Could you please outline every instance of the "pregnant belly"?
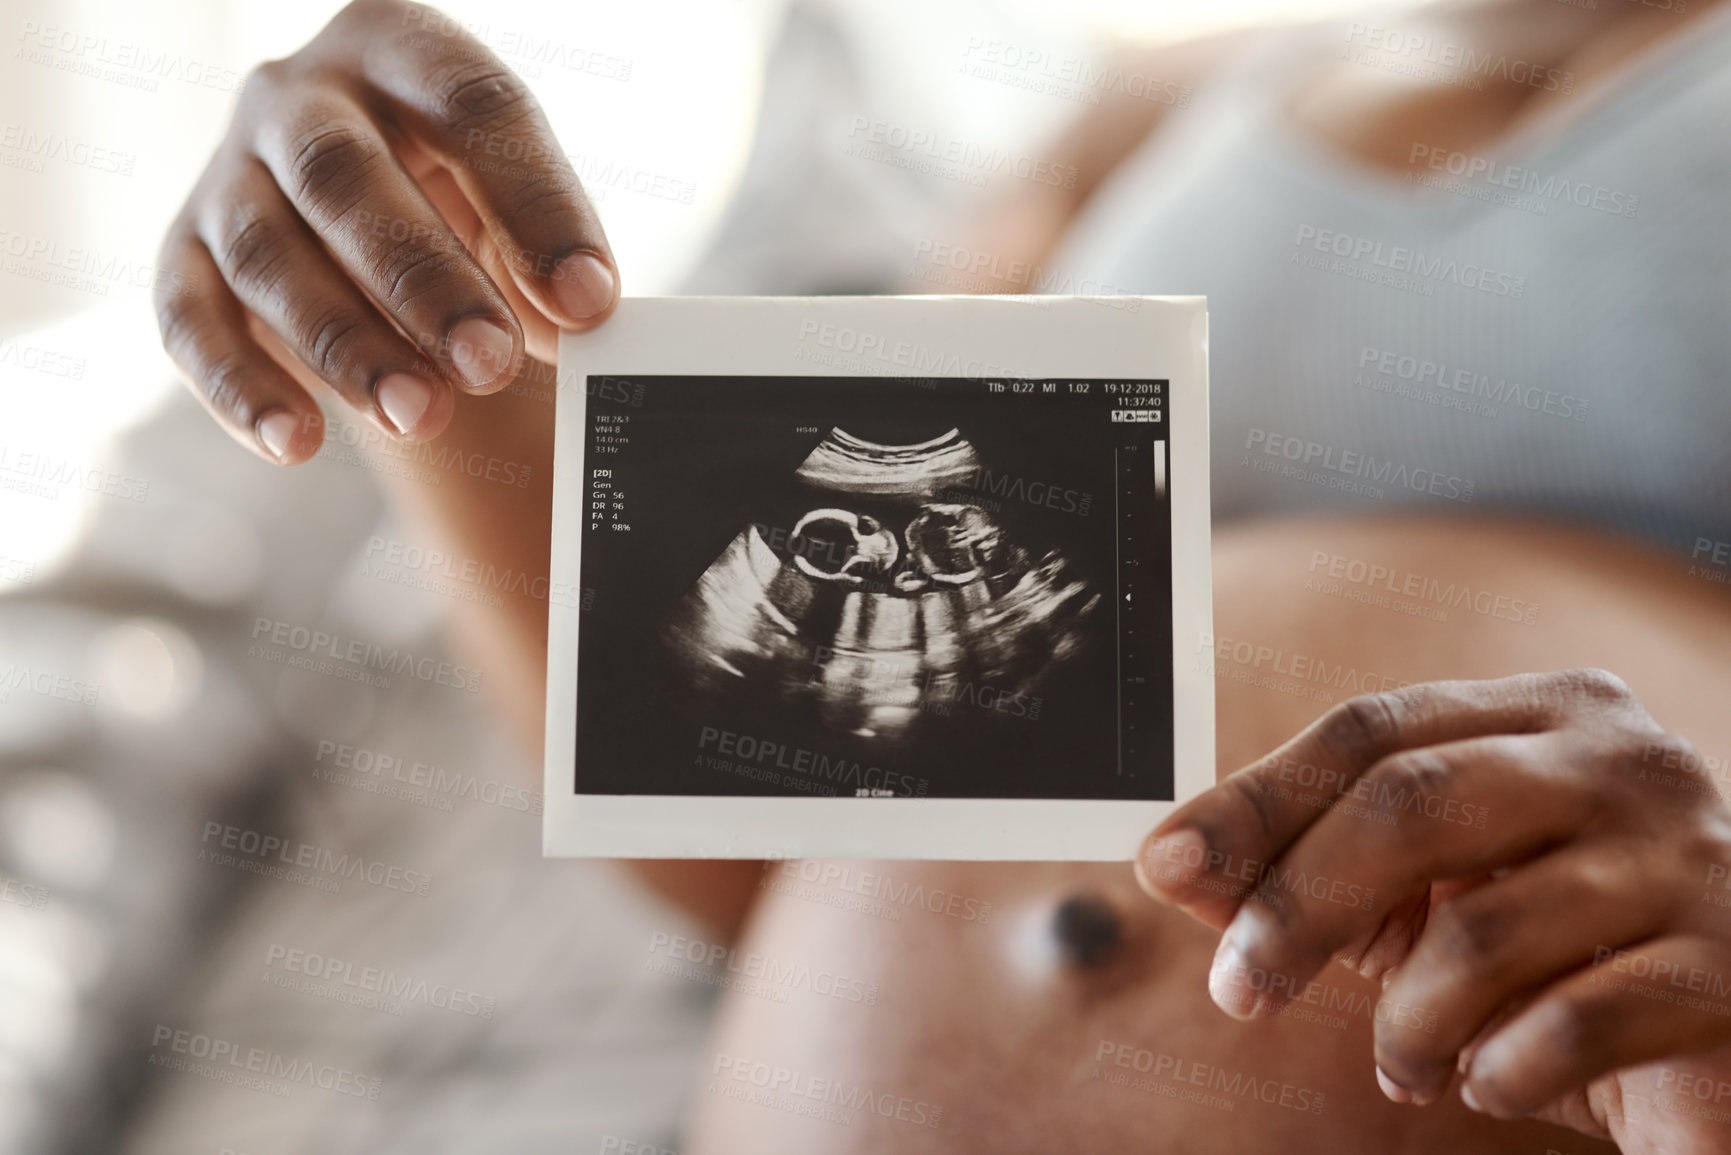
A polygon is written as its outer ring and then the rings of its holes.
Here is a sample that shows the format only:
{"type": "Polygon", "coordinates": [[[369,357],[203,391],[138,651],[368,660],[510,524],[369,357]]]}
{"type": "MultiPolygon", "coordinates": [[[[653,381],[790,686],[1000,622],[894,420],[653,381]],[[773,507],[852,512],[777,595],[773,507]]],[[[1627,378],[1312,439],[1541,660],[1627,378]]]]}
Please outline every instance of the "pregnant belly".
{"type": "MultiPolygon", "coordinates": [[[[1424,1010],[1383,1002],[1379,987],[1334,964],[1278,1019],[1245,1025],[1226,1018],[1207,1000],[1206,975],[1218,935],[1143,898],[1124,864],[804,862],[768,866],[740,955],[782,981],[740,986],[725,999],[697,1093],[687,1149],[692,1152],[1027,1151],[1292,1152],[1588,1152],[1614,1149],[1542,1123],[1499,1124],[1465,1110],[1452,1094],[1430,1108],[1396,1107],[1376,1090],[1371,1055],[1372,1023],[1390,1015],[1423,1029],[1424,1010]]],[[[1542,526],[1412,521],[1281,521],[1216,535],[1216,636],[1182,641],[1180,661],[1209,662],[1217,679],[1220,770],[1225,774],[1273,748],[1342,697],[1399,683],[1597,664],[1623,675],[1662,723],[1716,756],[1731,753],[1727,669],[1731,655],[1731,605],[1719,589],[1688,575],[1688,562],[1542,526]]]]}

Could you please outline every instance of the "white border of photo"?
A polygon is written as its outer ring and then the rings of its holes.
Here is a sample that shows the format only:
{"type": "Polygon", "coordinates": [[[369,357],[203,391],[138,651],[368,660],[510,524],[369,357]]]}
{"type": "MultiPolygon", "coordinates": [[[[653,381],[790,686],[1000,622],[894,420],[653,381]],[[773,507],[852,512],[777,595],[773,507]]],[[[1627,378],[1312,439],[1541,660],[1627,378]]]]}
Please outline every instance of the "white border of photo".
{"type": "Polygon", "coordinates": [[[761,858],[836,857],[973,860],[1130,860],[1144,835],[1181,803],[1215,784],[1213,680],[1208,671],[1181,660],[1183,641],[1212,633],[1206,304],[1202,297],[966,297],[628,298],[599,330],[560,336],[551,576],[553,590],[580,590],[584,519],[587,377],[598,375],[727,375],[1168,379],[1172,549],[1175,802],[1103,800],[606,795],[576,793],[576,711],[580,609],[576,598],[550,599],[545,765],[544,855],[643,858],[761,858]]]}

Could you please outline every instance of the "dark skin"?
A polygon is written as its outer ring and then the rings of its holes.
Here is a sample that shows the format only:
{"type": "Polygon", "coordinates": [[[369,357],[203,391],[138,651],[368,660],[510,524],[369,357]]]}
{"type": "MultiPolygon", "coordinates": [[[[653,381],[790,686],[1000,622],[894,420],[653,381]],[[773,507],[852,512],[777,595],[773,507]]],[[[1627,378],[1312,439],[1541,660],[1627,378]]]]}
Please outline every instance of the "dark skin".
{"type": "MultiPolygon", "coordinates": [[[[1424,1105],[1440,1098],[1460,1072],[1466,1105],[1505,1120],[1536,1116],[1622,1140],[1626,1150],[1658,1149],[1636,1124],[1609,1125],[1659,1086],[1645,1063],[1687,1055],[1681,1066],[1712,1082],[1731,1076],[1731,1026],[1694,1006],[1662,1003],[1603,984],[1602,951],[1621,950],[1662,974],[1731,974],[1731,920],[1700,897],[1731,854],[1731,811],[1716,793],[1654,789],[1641,772],[1699,762],[1699,753],[1657,724],[1622,680],[1598,668],[1486,681],[1439,682],[1348,700],[1286,744],[1181,809],[1151,835],[1136,865],[1145,891],[1224,933],[1210,971],[1210,994],[1223,1011],[1247,1021],[1275,1014],[1332,960],[1383,983],[1383,998],[1435,1012],[1422,1029],[1391,1019],[1375,1026],[1378,1079],[1390,1099],[1424,1105]],[[1493,822],[1381,826],[1320,805],[1335,800],[1414,795],[1472,806],[1493,822]],[[1362,907],[1277,882],[1293,876],[1351,880],[1377,896],[1362,907]],[[1303,766],[1323,767],[1330,776],[1314,790],[1280,788],[1303,766]],[[1226,872],[1243,862],[1267,864],[1248,881],[1226,872]]],[[[1711,1150],[1723,1127],[1715,1122],[1694,1128],[1690,1150],[1711,1150]]]]}
{"type": "MultiPolygon", "coordinates": [[[[1154,843],[1139,865],[1150,895],[1191,912],[1239,948],[1243,963],[1214,969],[1228,1011],[1251,1010],[1224,981],[1251,968],[1299,985],[1332,957],[1343,957],[1445,1012],[1447,1029],[1421,1039],[1377,1027],[1375,1052],[1389,1098],[1419,1104],[1438,1098],[1459,1065],[1479,1107],[1502,1118],[1534,1114],[1615,1138],[1629,1151],[1710,1151],[1718,1132],[1675,1133],[1620,1107],[1648,1058],[1704,1053],[1731,1042],[1725,1021],[1583,989],[1577,970],[1608,937],[1684,967],[1731,967],[1727,939],[1688,892],[1713,864],[1731,862],[1731,827],[1716,794],[1662,801],[1618,792],[1647,749],[1685,751],[1611,676],[1575,671],[1506,682],[1442,683],[1341,709],[1174,816],[1158,833],[1194,830],[1204,851],[1241,861],[1367,872],[1380,901],[1368,912],[1268,902],[1255,888],[1224,899],[1188,866],[1196,844],[1154,843]],[[1365,866],[1362,840],[1335,839],[1316,805],[1269,810],[1254,784],[1284,757],[1325,765],[1344,783],[1410,782],[1527,818],[1494,838],[1405,840],[1381,846],[1365,866]],[[1521,924],[1519,965],[1487,949],[1482,926],[1521,924]],[[1534,904],[1534,888],[1550,885],[1554,902],[1534,904]],[[1536,906],[1552,920],[1511,918],[1536,906]],[[1615,924],[1575,918],[1589,907],[1615,924]]],[[[545,574],[551,469],[550,408],[512,384],[550,391],[556,331],[602,324],[618,300],[619,272],[596,217],[527,87],[480,44],[452,34],[431,51],[412,31],[419,8],[391,0],[360,0],[298,53],[253,75],[231,130],[164,243],[160,265],[187,278],[157,301],[164,343],[217,421],[241,443],[271,462],[294,466],[318,451],[329,404],[407,444],[431,441],[529,466],[535,485],[508,492],[454,472],[435,487],[393,478],[398,501],[465,555],[545,574]],[[497,169],[474,164],[473,141],[506,140],[525,162],[497,169]]],[[[1479,92],[1338,64],[1319,70],[1288,102],[1293,124],[1365,163],[1404,172],[1413,140],[1459,149],[1485,146],[1558,102],[1537,88],[1494,84],[1479,92]]],[[[1633,4],[1586,11],[1518,0],[1427,9],[1406,24],[1570,70],[1584,89],[1693,19],[1633,4]]],[[[1043,254],[1094,186],[1171,110],[1148,101],[1106,105],[1054,151],[1083,173],[1074,192],[1004,205],[992,251],[1043,254]]],[[[525,749],[539,752],[546,629],[545,602],[509,595],[502,608],[476,607],[460,626],[525,749]]],[[[746,917],[761,870],[753,863],[640,864],[641,877],[728,933],[746,917]]],[[[1236,37],[1160,51],[1143,67],[1176,83],[1200,85],[1236,37]]],[[[1731,1080],[1723,1059],[1690,1058],[1691,1072],[1731,1080]]]]}

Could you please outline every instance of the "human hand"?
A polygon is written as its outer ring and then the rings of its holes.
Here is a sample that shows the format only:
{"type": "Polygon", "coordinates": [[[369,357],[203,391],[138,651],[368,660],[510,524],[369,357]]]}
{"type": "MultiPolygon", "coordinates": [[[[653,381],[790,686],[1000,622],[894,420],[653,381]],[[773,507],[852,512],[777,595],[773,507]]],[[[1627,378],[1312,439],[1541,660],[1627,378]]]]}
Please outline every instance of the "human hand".
{"type": "Polygon", "coordinates": [[[1501,1118],[1536,1116],[1619,1142],[1625,1152],[1683,1155],[1726,1150],[1731,1136],[1731,925],[1717,899],[1731,905],[1731,815],[1685,742],[1660,728],[1623,682],[1601,670],[1578,670],[1490,681],[1431,683],[1343,702],[1285,745],[1180,809],[1147,838],[1135,867],[1145,891],[1225,932],[1210,972],[1210,995],[1235,1018],[1261,1018],[1295,998],[1331,958],[1384,983],[1375,1023],[1377,1077],[1390,1099],[1424,1105],[1441,1097],[1459,1070],[1466,1105],[1501,1118]]]}
{"type": "Polygon", "coordinates": [[[301,50],[252,73],[227,135],[164,240],[156,305],[163,343],[214,417],[238,440],[270,460],[292,465],[313,456],[323,441],[323,415],[313,394],[328,390],[391,435],[419,442],[438,436],[452,416],[455,390],[491,393],[510,383],[527,353],[553,361],[558,327],[591,328],[609,315],[619,296],[614,260],[598,220],[531,92],[495,55],[434,9],[395,0],[355,0],[301,50]]]}

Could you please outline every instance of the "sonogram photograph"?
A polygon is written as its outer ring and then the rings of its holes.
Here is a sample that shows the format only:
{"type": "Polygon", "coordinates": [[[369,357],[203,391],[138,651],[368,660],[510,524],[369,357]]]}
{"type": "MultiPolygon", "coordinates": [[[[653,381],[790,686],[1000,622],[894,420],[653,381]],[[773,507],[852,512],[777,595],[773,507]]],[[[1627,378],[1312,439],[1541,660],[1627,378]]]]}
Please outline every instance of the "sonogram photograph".
{"type": "Polygon", "coordinates": [[[631,409],[593,399],[587,421],[588,507],[582,541],[576,783],[579,793],[1110,799],[1171,797],[1171,645],[1167,525],[1151,476],[1123,461],[1148,459],[1162,426],[1115,424],[1100,383],[936,379],[631,376],[631,409]]]}

